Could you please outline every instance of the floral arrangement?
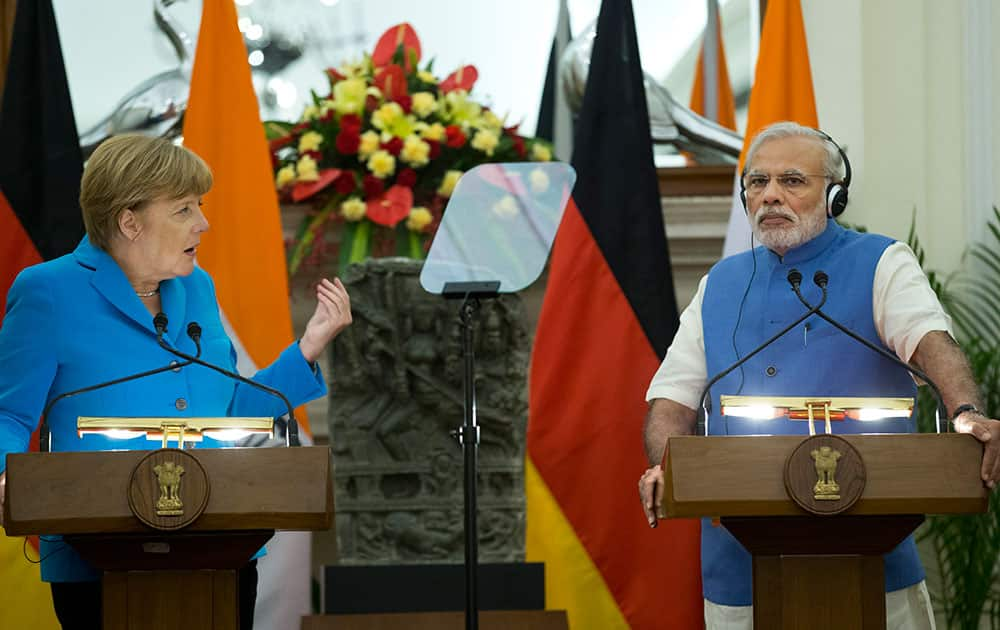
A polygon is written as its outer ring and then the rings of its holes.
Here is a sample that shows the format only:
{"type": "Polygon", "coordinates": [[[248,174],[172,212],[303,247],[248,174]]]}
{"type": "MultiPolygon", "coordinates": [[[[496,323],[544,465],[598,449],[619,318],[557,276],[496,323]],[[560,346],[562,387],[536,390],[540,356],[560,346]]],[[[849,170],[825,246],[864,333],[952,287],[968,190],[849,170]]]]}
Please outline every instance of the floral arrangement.
{"type": "Polygon", "coordinates": [[[304,262],[316,260],[331,250],[338,252],[341,266],[373,256],[400,255],[422,259],[458,179],[469,168],[491,162],[548,161],[553,157],[549,143],[519,135],[516,126],[506,126],[505,120],[469,96],[479,74],[473,65],[462,66],[440,81],[433,71],[433,59],[421,67],[421,44],[412,26],[403,22],[382,34],[371,56],[326,71],[331,86],[329,95],[314,95],[297,124],[268,123],[276,186],[283,200],[309,203],[312,209],[299,228],[289,252],[289,273],[294,274],[304,262]]]}

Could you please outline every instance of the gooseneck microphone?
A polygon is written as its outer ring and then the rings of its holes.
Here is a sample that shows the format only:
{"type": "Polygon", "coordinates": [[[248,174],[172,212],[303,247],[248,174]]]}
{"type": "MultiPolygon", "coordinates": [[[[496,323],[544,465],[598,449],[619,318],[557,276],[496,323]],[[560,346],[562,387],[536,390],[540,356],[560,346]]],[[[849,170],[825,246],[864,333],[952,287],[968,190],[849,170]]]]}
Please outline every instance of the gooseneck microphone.
{"type": "MultiPolygon", "coordinates": [[[[196,362],[191,360],[186,360],[158,368],[149,370],[103,382],[82,388],[65,392],[52,399],[43,410],[39,427],[39,452],[47,452],[51,451],[51,435],[48,424],[49,413],[55,404],[64,399],[85,393],[101,389],[128,381],[135,380],[172,370],[176,370],[196,362]]],[[[197,360],[201,353],[200,345],[196,343],[197,352],[192,358],[197,360]]],[[[162,335],[158,328],[158,335],[162,335]]]]}
{"type": "Polygon", "coordinates": [[[823,301],[814,307],[804,298],[800,291],[798,284],[793,284],[793,290],[801,303],[809,309],[810,314],[814,313],[848,336],[892,362],[902,367],[925,382],[931,389],[937,401],[938,407],[938,414],[936,420],[936,427],[939,434],[941,430],[941,417],[947,417],[947,412],[939,388],[929,376],[921,370],[901,360],[894,354],[874,344],[846,327],[822,311],[821,308],[826,299],[826,289],[829,279],[828,275],[820,269],[814,274],[813,281],[823,292],[823,301]]]}
{"type": "MultiPolygon", "coordinates": [[[[827,299],[826,289],[824,284],[821,302],[814,307],[810,306],[810,310],[765,341],[745,356],[711,378],[703,389],[699,398],[699,402],[704,414],[705,435],[709,434],[708,418],[711,412],[711,400],[709,396],[710,390],[713,385],[784,335],[806,319],[819,311],[827,299]]],[[[796,269],[791,269],[786,277],[793,290],[798,294],[803,275],[796,269]]]]}
{"type": "MultiPolygon", "coordinates": [[[[286,436],[286,446],[300,446],[297,422],[294,416],[294,409],[287,397],[277,389],[256,382],[237,373],[202,360],[197,356],[189,355],[173,348],[163,339],[168,323],[166,315],[161,312],[156,314],[153,321],[159,345],[172,354],[192,363],[208,368],[235,380],[280,398],[287,408],[288,418],[286,436]]],[[[195,343],[200,356],[200,347],[201,327],[195,322],[190,322],[187,327],[187,333],[195,343]]]]}

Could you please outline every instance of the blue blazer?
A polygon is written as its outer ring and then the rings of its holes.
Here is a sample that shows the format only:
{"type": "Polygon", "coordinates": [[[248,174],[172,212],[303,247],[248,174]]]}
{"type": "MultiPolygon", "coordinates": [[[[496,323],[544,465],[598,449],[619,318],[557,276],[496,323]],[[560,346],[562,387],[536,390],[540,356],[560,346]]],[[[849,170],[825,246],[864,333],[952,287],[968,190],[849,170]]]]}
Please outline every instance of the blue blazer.
{"type": "MultiPolygon", "coordinates": [[[[0,329],[0,470],[6,469],[6,453],[26,451],[46,403],[64,392],[169,364],[176,358],[158,345],[150,313],[146,310],[114,259],[84,238],[72,254],[22,270],[8,293],[6,314],[0,329]]],[[[280,400],[201,366],[190,366],[61,400],[53,408],[48,419],[53,451],[144,450],[160,446],[142,437],[117,441],[98,435],[77,436],[77,416],[158,416],[171,417],[238,416],[279,416],[287,411],[280,400]]],[[[188,323],[197,322],[202,328],[202,359],[235,371],[237,354],[222,325],[213,283],[206,272],[197,267],[191,275],[165,281],[160,284],[162,307],[170,322],[165,338],[175,349],[194,354],[194,345],[184,332],[188,323]]],[[[295,406],[326,394],[325,378],[305,360],[297,344],[292,344],[268,367],[258,372],[252,379],[282,391],[295,406]]],[[[47,537],[42,539],[42,579],[50,582],[95,580],[100,576],[67,545],[47,537]]],[[[231,444],[205,438],[200,447],[227,446],[231,444]]]]}

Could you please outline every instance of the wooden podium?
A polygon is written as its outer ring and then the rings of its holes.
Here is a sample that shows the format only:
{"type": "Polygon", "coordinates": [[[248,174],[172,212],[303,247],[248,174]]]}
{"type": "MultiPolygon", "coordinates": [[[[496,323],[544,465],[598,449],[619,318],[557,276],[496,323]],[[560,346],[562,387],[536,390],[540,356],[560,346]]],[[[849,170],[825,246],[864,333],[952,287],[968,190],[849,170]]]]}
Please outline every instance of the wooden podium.
{"type": "Polygon", "coordinates": [[[102,569],[104,630],[169,629],[238,630],[237,569],[247,563],[276,530],[324,530],[332,525],[333,501],[329,449],[325,447],[291,448],[244,448],[141,451],[30,453],[8,455],[4,522],[8,535],[62,535],[90,563],[102,569]]]}
{"type": "MultiPolygon", "coordinates": [[[[819,483],[818,472],[790,464],[803,441],[803,436],[708,437],[698,436],[670,437],[664,461],[665,486],[664,505],[667,517],[721,517],[721,522],[753,555],[754,627],[773,629],[812,629],[855,628],[883,630],[886,626],[883,555],[895,547],[922,522],[925,513],[974,513],[987,511],[988,493],[980,478],[982,445],[971,436],[954,434],[837,435],[851,445],[863,462],[856,503],[837,515],[813,514],[791,498],[796,477],[806,478],[810,488],[819,483]]],[[[857,481],[845,470],[844,491],[857,481]]]]}

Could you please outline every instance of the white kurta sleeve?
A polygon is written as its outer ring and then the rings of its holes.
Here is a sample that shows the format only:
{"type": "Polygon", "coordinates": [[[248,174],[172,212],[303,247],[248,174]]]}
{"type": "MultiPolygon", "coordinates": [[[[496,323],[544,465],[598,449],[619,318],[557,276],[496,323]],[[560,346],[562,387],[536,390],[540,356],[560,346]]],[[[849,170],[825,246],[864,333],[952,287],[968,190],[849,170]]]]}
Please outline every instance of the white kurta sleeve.
{"type": "Polygon", "coordinates": [[[657,398],[667,398],[696,410],[699,404],[698,398],[707,381],[707,372],[703,334],[702,313],[702,303],[707,279],[707,275],[701,278],[695,295],[681,315],[678,330],[664,359],[654,376],[647,391],[647,401],[657,398]]]}

